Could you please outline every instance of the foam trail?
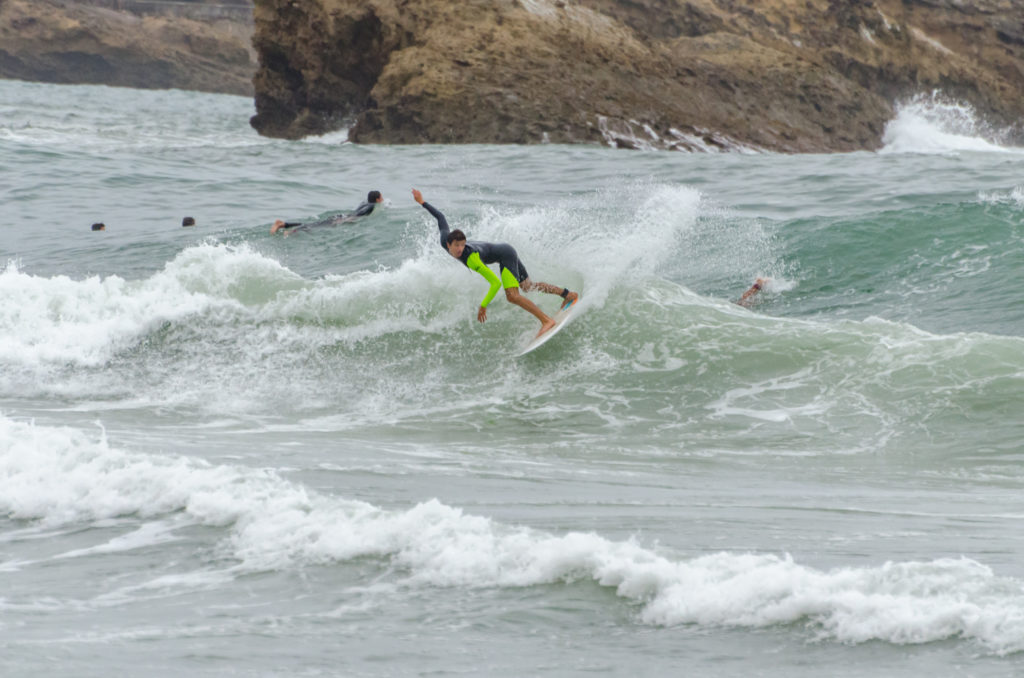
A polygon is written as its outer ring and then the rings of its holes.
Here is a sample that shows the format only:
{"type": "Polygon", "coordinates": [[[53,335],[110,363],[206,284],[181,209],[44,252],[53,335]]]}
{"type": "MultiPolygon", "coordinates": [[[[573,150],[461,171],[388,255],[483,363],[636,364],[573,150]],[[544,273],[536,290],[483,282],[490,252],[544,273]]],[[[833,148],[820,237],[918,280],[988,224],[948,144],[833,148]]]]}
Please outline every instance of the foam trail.
{"type": "Polygon", "coordinates": [[[625,214],[610,213],[606,206],[624,203],[621,194],[588,196],[585,205],[571,204],[528,211],[511,217],[491,211],[485,214],[479,229],[485,238],[513,242],[530,270],[532,277],[556,284],[568,271],[582,277],[585,294],[581,306],[602,306],[611,290],[633,278],[651,277],[676,254],[681,243],[694,228],[700,211],[701,195],[696,189],[684,186],[660,185],[638,185],[626,192],[646,196],[637,208],[627,201],[625,214]],[[593,210],[592,204],[602,205],[600,214],[593,210]]]}
{"type": "Polygon", "coordinates": [[[50,525],[128,516],[150,519],[181,511],[193,523],[224,527],[239,572],[295,568],[340,562],[359,557],[384,557],[407,575],[407,584],[462,588],[523,587],[592,580],[638,605],[640,622],[658,625],[693,624],[710,627],[761,628],[803,622],[821,638],[850,643],[873,641],[906,644],[968,638],[996,655],[1024,651],[1024,582],[995,575],[987,566],[968,559],[943,559],[821,571],[776,555],[719,553],[688,559],[653,551],[633,541],[614,542],[593,533],[571,532],[560,536],[523,527],[504,525],[431,500],[404,511],[386,511],[366,503],[318,494],[280,477],[275,471],[214,466],[197,460],[136,454],[112,448],[103,434],[96,439],[76,430],[41,427],[0,417],[0,509],[13,518],[38,520],[50,525]]]}

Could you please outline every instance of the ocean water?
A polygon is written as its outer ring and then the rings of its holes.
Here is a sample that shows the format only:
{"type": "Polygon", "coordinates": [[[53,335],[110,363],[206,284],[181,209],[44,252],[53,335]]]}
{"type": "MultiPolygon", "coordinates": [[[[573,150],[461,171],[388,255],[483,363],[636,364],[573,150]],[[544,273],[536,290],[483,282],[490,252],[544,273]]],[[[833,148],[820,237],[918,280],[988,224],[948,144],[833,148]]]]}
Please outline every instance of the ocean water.
{"type": "MultiPolygon", "coordinates": [[[[252,101],[232,96],[0,82],[0,558],[0,675],[7,676],[814,676],[1015,676],[1024,672],[1024,150],[1007,146],[967,108],[932,97],[908,103],[889,125],[882,151],[835,155],[691,154],[558,146],[365,147],[346,144],[343,134],[295,142],[261,139],[248,127],[252,101]],[[574,322],[541,350],[514,358],[538,323],[499,297],[482,326],[474,318],[486,285],[439,250],[434,221],[409,196],[414,186],[472,238],[512,242],[535,279],[584,291],[574,322]],[[385,205],[362,223],[281,237],[268,234],[273,219],[308,220],[353,208],[371,188],[383,191],[385,205]],[[733,303],[757,276],[771,278],[749,309],[733,303]]],[[[534,296],[550,312],[558,298],[534,296]]]]}

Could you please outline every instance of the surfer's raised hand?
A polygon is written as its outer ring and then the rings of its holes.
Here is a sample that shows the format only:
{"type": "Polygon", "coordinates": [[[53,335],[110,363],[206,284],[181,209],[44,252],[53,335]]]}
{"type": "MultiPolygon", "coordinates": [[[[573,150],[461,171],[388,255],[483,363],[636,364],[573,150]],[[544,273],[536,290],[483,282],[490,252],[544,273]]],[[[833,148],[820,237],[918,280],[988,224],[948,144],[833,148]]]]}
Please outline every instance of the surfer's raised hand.
{"type": "Polygon", "coordinates": [[[481,306],[478,311],[477,320],[482,323],[486,321],[486,308],[481,306]]]}
{"type": "Polygon", "coordinates": [[[412,193],[414,200],[418,203],[422,205],[424,201],[422,194],[418,189],[412,189],[412,193]]]}

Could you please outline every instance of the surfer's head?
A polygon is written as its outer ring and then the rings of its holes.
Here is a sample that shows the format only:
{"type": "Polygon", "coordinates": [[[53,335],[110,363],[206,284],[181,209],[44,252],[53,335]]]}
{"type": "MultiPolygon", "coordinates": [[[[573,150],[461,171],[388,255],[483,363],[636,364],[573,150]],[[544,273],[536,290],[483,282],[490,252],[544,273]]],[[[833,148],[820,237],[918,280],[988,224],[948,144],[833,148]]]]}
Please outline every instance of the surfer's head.
{"type": "Polygon", "coordinates": [[[195,226],[195,219],[192,217],[184,217],[182,223],[182,227],[186,227],[195,226]]]}
{"type": "Polygon", "coordinates": [[[367,203],[377,203],[382,202],[383,198],[381,192],[376,190],[368,192],[367,199],[367,203]]]}
{"type": "Polygon", "coordinates": [[[91,227],[92,232],[93,231],[101,231],[105,230],[105,224],[103,223],[93,223],[91,227]]]}
{"type": "Polygon", "coordinates": [[[450,232],[447,238],[447,248],[452,257],[460,258],[466,245],[466,235],[459,229],[455,229],[450,232]]]}

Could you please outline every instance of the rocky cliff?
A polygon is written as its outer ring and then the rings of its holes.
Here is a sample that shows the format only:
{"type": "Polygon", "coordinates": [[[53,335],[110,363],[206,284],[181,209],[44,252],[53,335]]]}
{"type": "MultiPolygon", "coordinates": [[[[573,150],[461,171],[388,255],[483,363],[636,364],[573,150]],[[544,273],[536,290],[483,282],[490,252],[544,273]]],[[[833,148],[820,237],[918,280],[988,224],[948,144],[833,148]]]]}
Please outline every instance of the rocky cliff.
{"type": "Polygon", "coordinates": [[[261,60],[255,83],[257,113],[251,124],[264,135],[293,138],[351,127],[351,140],[366,143],[495,143],[592,142],[638,147],[693,149],[749,147],[794,152],[876,149],[897,101],[934,90],[970,104],[997,126],[1011,127],[1024,117],[1024,3],[1014,0],[544,0],[255,0],[254,44],[261,60]]]}
{"type": "Polygon", "coordinates": [[[202,8],[201,3],[135,3],[142,12],[163,11],[161,16],[142,15],[138,12],[114,9],[126,5],[122,2],[101,3],[66,0],[0,0],[0,77],[57,83],[102,84],[143,88],[176,88],[245,95],[252,95],[252,77],[256,67],[255,52],[251,49],[252,18],[238,19],[246,16],[245,7],[233,7],[241,13],[229,15],[215,7],[202,8]]]}

